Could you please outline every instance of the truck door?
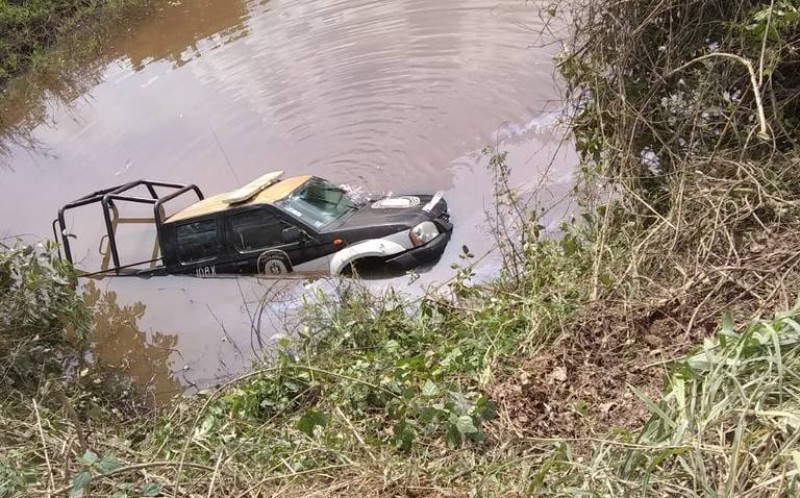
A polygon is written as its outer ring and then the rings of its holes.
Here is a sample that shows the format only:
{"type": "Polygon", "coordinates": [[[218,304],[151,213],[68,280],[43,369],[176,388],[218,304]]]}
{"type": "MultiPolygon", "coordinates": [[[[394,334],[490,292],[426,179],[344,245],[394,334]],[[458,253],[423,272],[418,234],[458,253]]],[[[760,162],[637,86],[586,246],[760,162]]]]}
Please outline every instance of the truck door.
{"type": "Polygon", "coordinates": [[[285,259],[284,266],[289,271],[296,262],[301,243],[297,241],[288,243],[283,241],[283,230],[291,226],[269,207],[259,206],[227,214],[228,244],[230,248],[232,266],[236,272],[245,273],[261,273],[263,269],[258,267],[267,261],[261,256],[267,253],[279,259],[285,259]]]}
{"type": "Polygon", "coordinates": [[[199,276],[215,276],[218,270],[218,265],[222,251],[222,235],[219,226],[219,221],[217,217],[213,217],[179,224],[175,226],[176,240],[176,251],[179,264],[182,269],[180,273],[195,273],[199,276]]]}

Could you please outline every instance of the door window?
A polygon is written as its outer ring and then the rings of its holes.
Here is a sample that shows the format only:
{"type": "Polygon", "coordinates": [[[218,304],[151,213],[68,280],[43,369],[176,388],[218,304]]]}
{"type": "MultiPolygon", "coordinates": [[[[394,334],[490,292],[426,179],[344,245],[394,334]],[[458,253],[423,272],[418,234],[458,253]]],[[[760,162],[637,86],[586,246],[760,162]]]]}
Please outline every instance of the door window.
{"type": "Polygon", "coordinates": [[[215,259],[219,254],[219,245],[217,233],[217,224],[215,219],[208,219],[180,225],[176,228],[177,236],[178,256],[181,263],[186,264],[202,262],[215,259]]]}
{"type": "Polygon", "coordinates": [[[279,217],[263,209],[257,209],[233,215],[230,219],[234,247],[240,252],[247,252],[282,245],[282,230],[288,226],[278,218],[279,217]]]}

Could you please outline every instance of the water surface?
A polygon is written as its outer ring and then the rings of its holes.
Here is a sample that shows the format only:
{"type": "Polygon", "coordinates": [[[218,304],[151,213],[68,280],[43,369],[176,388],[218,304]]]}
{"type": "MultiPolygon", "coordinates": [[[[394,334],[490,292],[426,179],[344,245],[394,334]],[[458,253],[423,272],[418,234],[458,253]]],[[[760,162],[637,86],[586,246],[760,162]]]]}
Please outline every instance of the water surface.
{"type": "MultiPolygon", "coordinates": [[[[6,135],[6,167],[0,170],[1,236],[49,237],[50,223],[60,205],[91,191],[140,178],[197,183],[208,195],[232,189],[268,171],[280,169],[290,174],[315,174],[365,192],[421,193],[444,190],[457,227],[443,261],[412,284],[407,277],[373,284],[417,287],[447,280],[464,244],[480,256],[494,244],[485,224],[485,210],[492,208],[491,179],[480,149],[501,139],[518,184],[530,190],[537,186],[538,200],[546,203],[567,193],[575,158],[552,126],[561,110],[552,59],[558,47],[545,31],[538,3],[529,1],[441,0],[271,0],[265,3],[236,0],[189,0],[165,3],[154,14],[112,40],[106,53],[65,91],[56,81],[35,114],[22,99],[3,110],[3,121],[18,133],[6,135]]],[[[158,391],[171,391],[177,383],[204,385],[248,367],[252,355],[275,334],[284,332],[281,319],[295,310],[303,284],[242,279],[200,280],[186,276],[145,279],[106,279],[96,283],[98,291],[115,293],[98,325],[106,338],[123,322],[127,328],[106,349],[111,358],[158,391]],[[269,291],[269,311],[254,324],[253,307],[269,291]]],[[[70,220],[81,265],[97,264],[101,223],[95,212],[70,220]]],[[[142,226],[128,233],[125,258],[148,253],[147,229],[142,226]]],[[[498,270],[490,264],[484,274],[498,270]]]]}

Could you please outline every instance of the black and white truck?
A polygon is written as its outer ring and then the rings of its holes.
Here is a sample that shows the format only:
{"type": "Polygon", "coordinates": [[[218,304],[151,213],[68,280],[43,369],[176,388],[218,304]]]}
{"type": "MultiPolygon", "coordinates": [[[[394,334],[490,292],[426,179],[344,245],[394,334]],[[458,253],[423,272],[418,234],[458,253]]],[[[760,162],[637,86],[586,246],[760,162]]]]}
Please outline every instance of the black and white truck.
{"type": "Polygon", "coordinates": [[[221,274],[256,274],[279,275],[304,272],[342,274],[365,262],[400,269],[410,269],[439,259],[449,241],[453,227],[450,221],[447,205],[441,194],[396,196],[357,202],[343,189],[324,179],[310,175],[287,177],[281,172],[272,172],[236,190],[206,198],[197,186],[140,180],[94,192],[61,207],[53,224],[54,234],[63,249],[65,258],[73,264],[66,215],[70,210],[98,203],[102,206],[106,230],[105,264],[98,274],[135,275],[183,274],[206,276],[221,274]],[[118,206],[126,202],[152,205],[157,240],[153,258],[148,268],[141,268],[143,263],[124,264],[120,261],[116,233],[120,219],[118,206]],[[168,202],[185,195],[196,195],[196,201],[170,215],[166,215],[168,202]]]}

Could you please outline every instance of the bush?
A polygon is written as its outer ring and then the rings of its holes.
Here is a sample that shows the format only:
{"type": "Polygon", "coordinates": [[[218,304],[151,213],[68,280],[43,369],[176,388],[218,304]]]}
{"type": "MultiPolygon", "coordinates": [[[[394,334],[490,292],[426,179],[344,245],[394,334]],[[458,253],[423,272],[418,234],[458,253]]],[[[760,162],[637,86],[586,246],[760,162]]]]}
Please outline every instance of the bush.
{"type": "Polygon", "coordinates": [[[18,244],[12,247],[0,245],[0,369],[0,382],[18,387],[35,387],[39,381],[47,376],[61,373],[65,364],[76,360],[75,353],[86,340],[90,319],[89,314],[81,298],[73,287],[74,275],[70,267],[57,257],[54,246],[43,244],[33,247],[18,244]]]}
{"type": "Polygon", "coordinates": [[[738,161],[767,159],[776,153],[794,150],[800,119],[797,97],[800,75],[796,69],[800,59],[796,46],[800,38],[800,3],[796,0],[777,0],[771,8],[768,3],[752,0],[698,2],[691,0],[647,0],[639,2],[575,2],[575,42],[560,60],[559,67],[568,82],[570,95],[576,100],[576,116],[572,124],[580,153],[605,177],[633,188],[657,208],[670,199],[660,189],[691,162],[730,150],[738,161]]]}

